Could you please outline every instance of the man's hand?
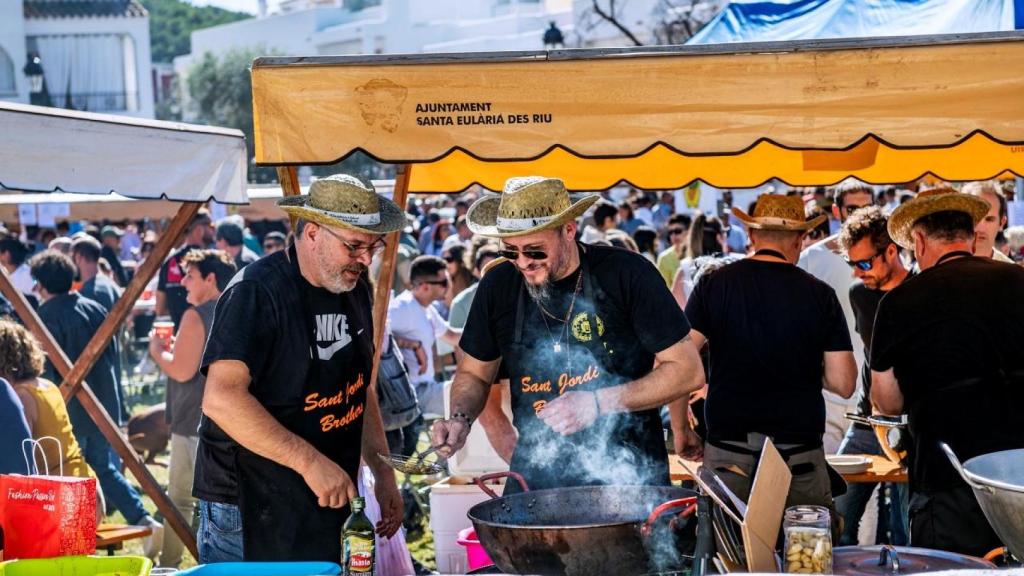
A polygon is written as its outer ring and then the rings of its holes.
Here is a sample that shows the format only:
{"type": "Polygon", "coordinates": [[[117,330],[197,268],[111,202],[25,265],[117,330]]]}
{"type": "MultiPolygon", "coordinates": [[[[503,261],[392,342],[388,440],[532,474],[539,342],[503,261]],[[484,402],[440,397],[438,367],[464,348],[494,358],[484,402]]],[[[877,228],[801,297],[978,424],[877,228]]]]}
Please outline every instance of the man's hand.
{"type": "Polygon", "coordinates": [[[376,534],[389,538],[393,536],[402,525],[404,514],[404,502],[396,485],[392,473],[391,478],[376,478],[374,492],[381,510],[381,518],[376,527],[376,534]]]}
{"type": "Polygon", "coordinates": [[[342,508],[353,498],[358,496],[357,488],[350,477],[342,468],[322,454],[318,453],[307,466],[302,469],[300,473],[307,484],[317,497],[320,507],[342,508]]]}
{"type": "Polygon", "coordinates": [[[448,458],[464,446],[470,430],[470,426],[462,419],[450,419],[435,422],[431,429],[431,445],[438,448],[437,453],[445,458],[448,458]]]}
{"type": "Polygon", "coordinates": [[[592,391],[570,391],[546,404],[539,414],[540,419],[554,431],[564,436],[570,435],[591,425],[597,418],[599,412],[597,394],[592,391]]]}
{"type": "Polygon", "coordinates": [[[677,433],[673,438],[675,452],[679,456],[688,461],[692,461],[697,462],[702,461],[703,456],[704,442],[696,432],[691,427],[686,427],[681,433],[677,433]]]}

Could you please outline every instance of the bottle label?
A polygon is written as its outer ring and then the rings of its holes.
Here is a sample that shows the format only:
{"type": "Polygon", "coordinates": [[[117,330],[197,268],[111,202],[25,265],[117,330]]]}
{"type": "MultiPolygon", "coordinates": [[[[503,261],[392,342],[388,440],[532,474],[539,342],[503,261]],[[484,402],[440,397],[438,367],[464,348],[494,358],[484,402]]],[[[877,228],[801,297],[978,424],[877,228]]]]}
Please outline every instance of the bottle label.
{"type": "Polygon", "coordinates": [[[347,538],[346,544],[348,555],[348,564],[347,568],[350,573],[357,573],[370,574],[373,568],[374,548],[374,540],[362,538],[357,536],[351,536],[347,538]]]}

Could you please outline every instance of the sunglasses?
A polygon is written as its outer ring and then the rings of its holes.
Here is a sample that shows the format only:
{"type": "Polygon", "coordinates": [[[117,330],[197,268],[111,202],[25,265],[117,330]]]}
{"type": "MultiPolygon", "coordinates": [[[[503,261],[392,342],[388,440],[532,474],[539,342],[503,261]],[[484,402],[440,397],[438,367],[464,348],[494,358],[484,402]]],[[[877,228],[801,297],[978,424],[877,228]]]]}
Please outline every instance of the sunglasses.
{"type": "Polygon", "coordinates": [[[870,271],[873,267],[873,262],[876,258],[882,254],[882,252],[879,252],[866,259],[859,260],[853,261],[847,259],[846,261],[848,265],[852,268],[856,268],[862,271],[870,271]]]}
{"type": "Polygon", "coordinates": [[[685,231],[681,228],[672,228],[668,229],[668,235],[670,236],[678,234],[681,234],[685,231]]]}
{"type": "Polygon", "coordinates": [[[443,259],[445,262],[452,263],[457,262],[460,260],[459,259],[453,256],[447,255],[449,256],[444,256],[443,259]]]}
{"type": "Polygon", "coordinates": [[[511,261],[517,261],[521,255],[526,258],[532,260],[545,260],[548,256],[546,252],[539,250],[522,250],[524,251],[510,250],[500,250],[499,254],[501,257],[511,261]]]}

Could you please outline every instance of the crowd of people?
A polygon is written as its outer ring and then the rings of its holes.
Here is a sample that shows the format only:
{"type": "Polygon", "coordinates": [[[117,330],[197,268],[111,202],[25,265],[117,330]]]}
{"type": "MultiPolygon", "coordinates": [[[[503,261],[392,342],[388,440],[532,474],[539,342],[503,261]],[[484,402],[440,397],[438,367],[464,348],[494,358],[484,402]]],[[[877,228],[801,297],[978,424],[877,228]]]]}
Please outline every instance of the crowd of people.
{"type": "MultiPolygon", "coordinates": [[[[315,181],[308,195],[283,199],[281,222],[256,226],[233,216],[215,222],[202,210],[154,279],[155,308],[136,317],[149,359],[165,376],[171,452],[168,495],[186,519],[198,508],[199,561],[337,559],[347,502],[365,485],[379,503],[378,534],[388,538],[398,531],[405,512],[392,472],[375,454],[414,454],[423,431],[446,457],[462,446],[472,425],[481,424],[497,453],[536,488],[612,483],[627,463],[641,483],[668,483],[664,429],[671,430],[676,453],[714,468],[738,495],[746,497],[765,437],[773,439],[795,476],[786,502],[830,507],[838,544],[854,544],[871,495],[878,493],[877,529],[867,543],[912,544],[979,555],[1000,544],[965,486],[936,447],[944,440],[963,458],[1024,444],[1009,412],[1018,400],[1024,310],[1015,296],[1024,286],[1024,226],[1007,227],[1009,188],[990,182],[881,189],[850,178],[834,186],[765,194],[743,208],[724,190],[714,212],[683,209],[674,192],[570,195],[556,178],[512,178],[501,195],[412,199],[403,210],[357,177],[338,175],[315,181]],[[830,473],[825,454],[874,454],[905,453],[910,485],[844,484],[830,473]],[[376,387],[369,386],[373,361],[373,287],[389,232],[399,232],[392,289],[376,387]],[[909,426],[895,446],[882,446],[865,419],[875,414],[909,414],[909,426]],[[146,318],[168,316],[174,337],[149,333],[146,318]],[[511,396],[511,420],[501,406],[511,396]]],[[[138,267],[151,253],[161,230],[149,222],[61,223],[57,230],[0,230],[0,263],[72,362],[79,357],[138,267]]],[[[0,426],[4,427],[0,472],[22,472],[19,437],[57,436],[65,474],[97,477],[106,508],[119,510],[128,522],[155,528],[145,552],[167,567],[181,562],[182,543],[147,512],[109,444],[75,398],[65,406],[56,385],[60,376],[6,299],[0,299],[0,426]]],[[[85,378],[116,424],[130,417],[124,385],[132,339],[114,339],[85,378]]]]}

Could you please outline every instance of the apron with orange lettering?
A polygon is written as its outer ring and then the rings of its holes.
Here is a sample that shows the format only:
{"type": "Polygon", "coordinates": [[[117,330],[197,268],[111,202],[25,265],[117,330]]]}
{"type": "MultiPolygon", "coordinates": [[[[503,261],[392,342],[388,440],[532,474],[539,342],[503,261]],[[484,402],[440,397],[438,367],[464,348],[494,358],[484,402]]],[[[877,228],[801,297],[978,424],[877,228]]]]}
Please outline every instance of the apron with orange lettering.
{"type": "MultiPolygon", "coordinates": [[[[296,358],[296,374],[302,374],[301,364],[308,364],[304,382],[294,384],[301,387],[301,394],[287,394],[285,405],[264,405],[285,428],[301,437],[343,469],[355,484],[357,478],[366,396],[371,370],[373,328],[368,310],[359,310],[349,293],[334,295],[297,281],[298,293],[310,340],[308,358],[296,358]]],[[[322,561],[339,562],[341,557],[341,529],[350,512],[348,507],[333,509],[319,506],[316,496],[297,472],[241,448],[236,459],[239,482],[239,503],[242,519],[245,561],[322,561]]]]}
{"type": "MultiPolygon", "coordinates": [[[[669,479],[666,448],[661,420],[657,410],[628,413],[601,414],[591,426],[565,437],[550,429],[538,416],[545,404],[570,391],[587,393],[628,382],[631,378],[618,374],[614,352],[606,346],[605,329],[611,319],[603,315],[614,313],[609,309],[598,311],[596,305],[599,288],[593,280],[585,255],[581,253],[580,278],[581,291],[573,305],[568,327],[549,319],[547,331],[537,303],[528,296],[524,283],[519,289],[513,342],[501,354],[509,373],[514,424],[520,434],[510,465],[511,470],[523,475],[531,489],[617,484],[669,485],[669,479]],[[559,342],[560,351],[554,352],[551,334],[560,329],[565,336],[559,342]]],[[[519,492],[518,483],[506,483],[505,495],[519,492]]],[[[566,308],[552,313],[564,316],[566,308]]]]}

